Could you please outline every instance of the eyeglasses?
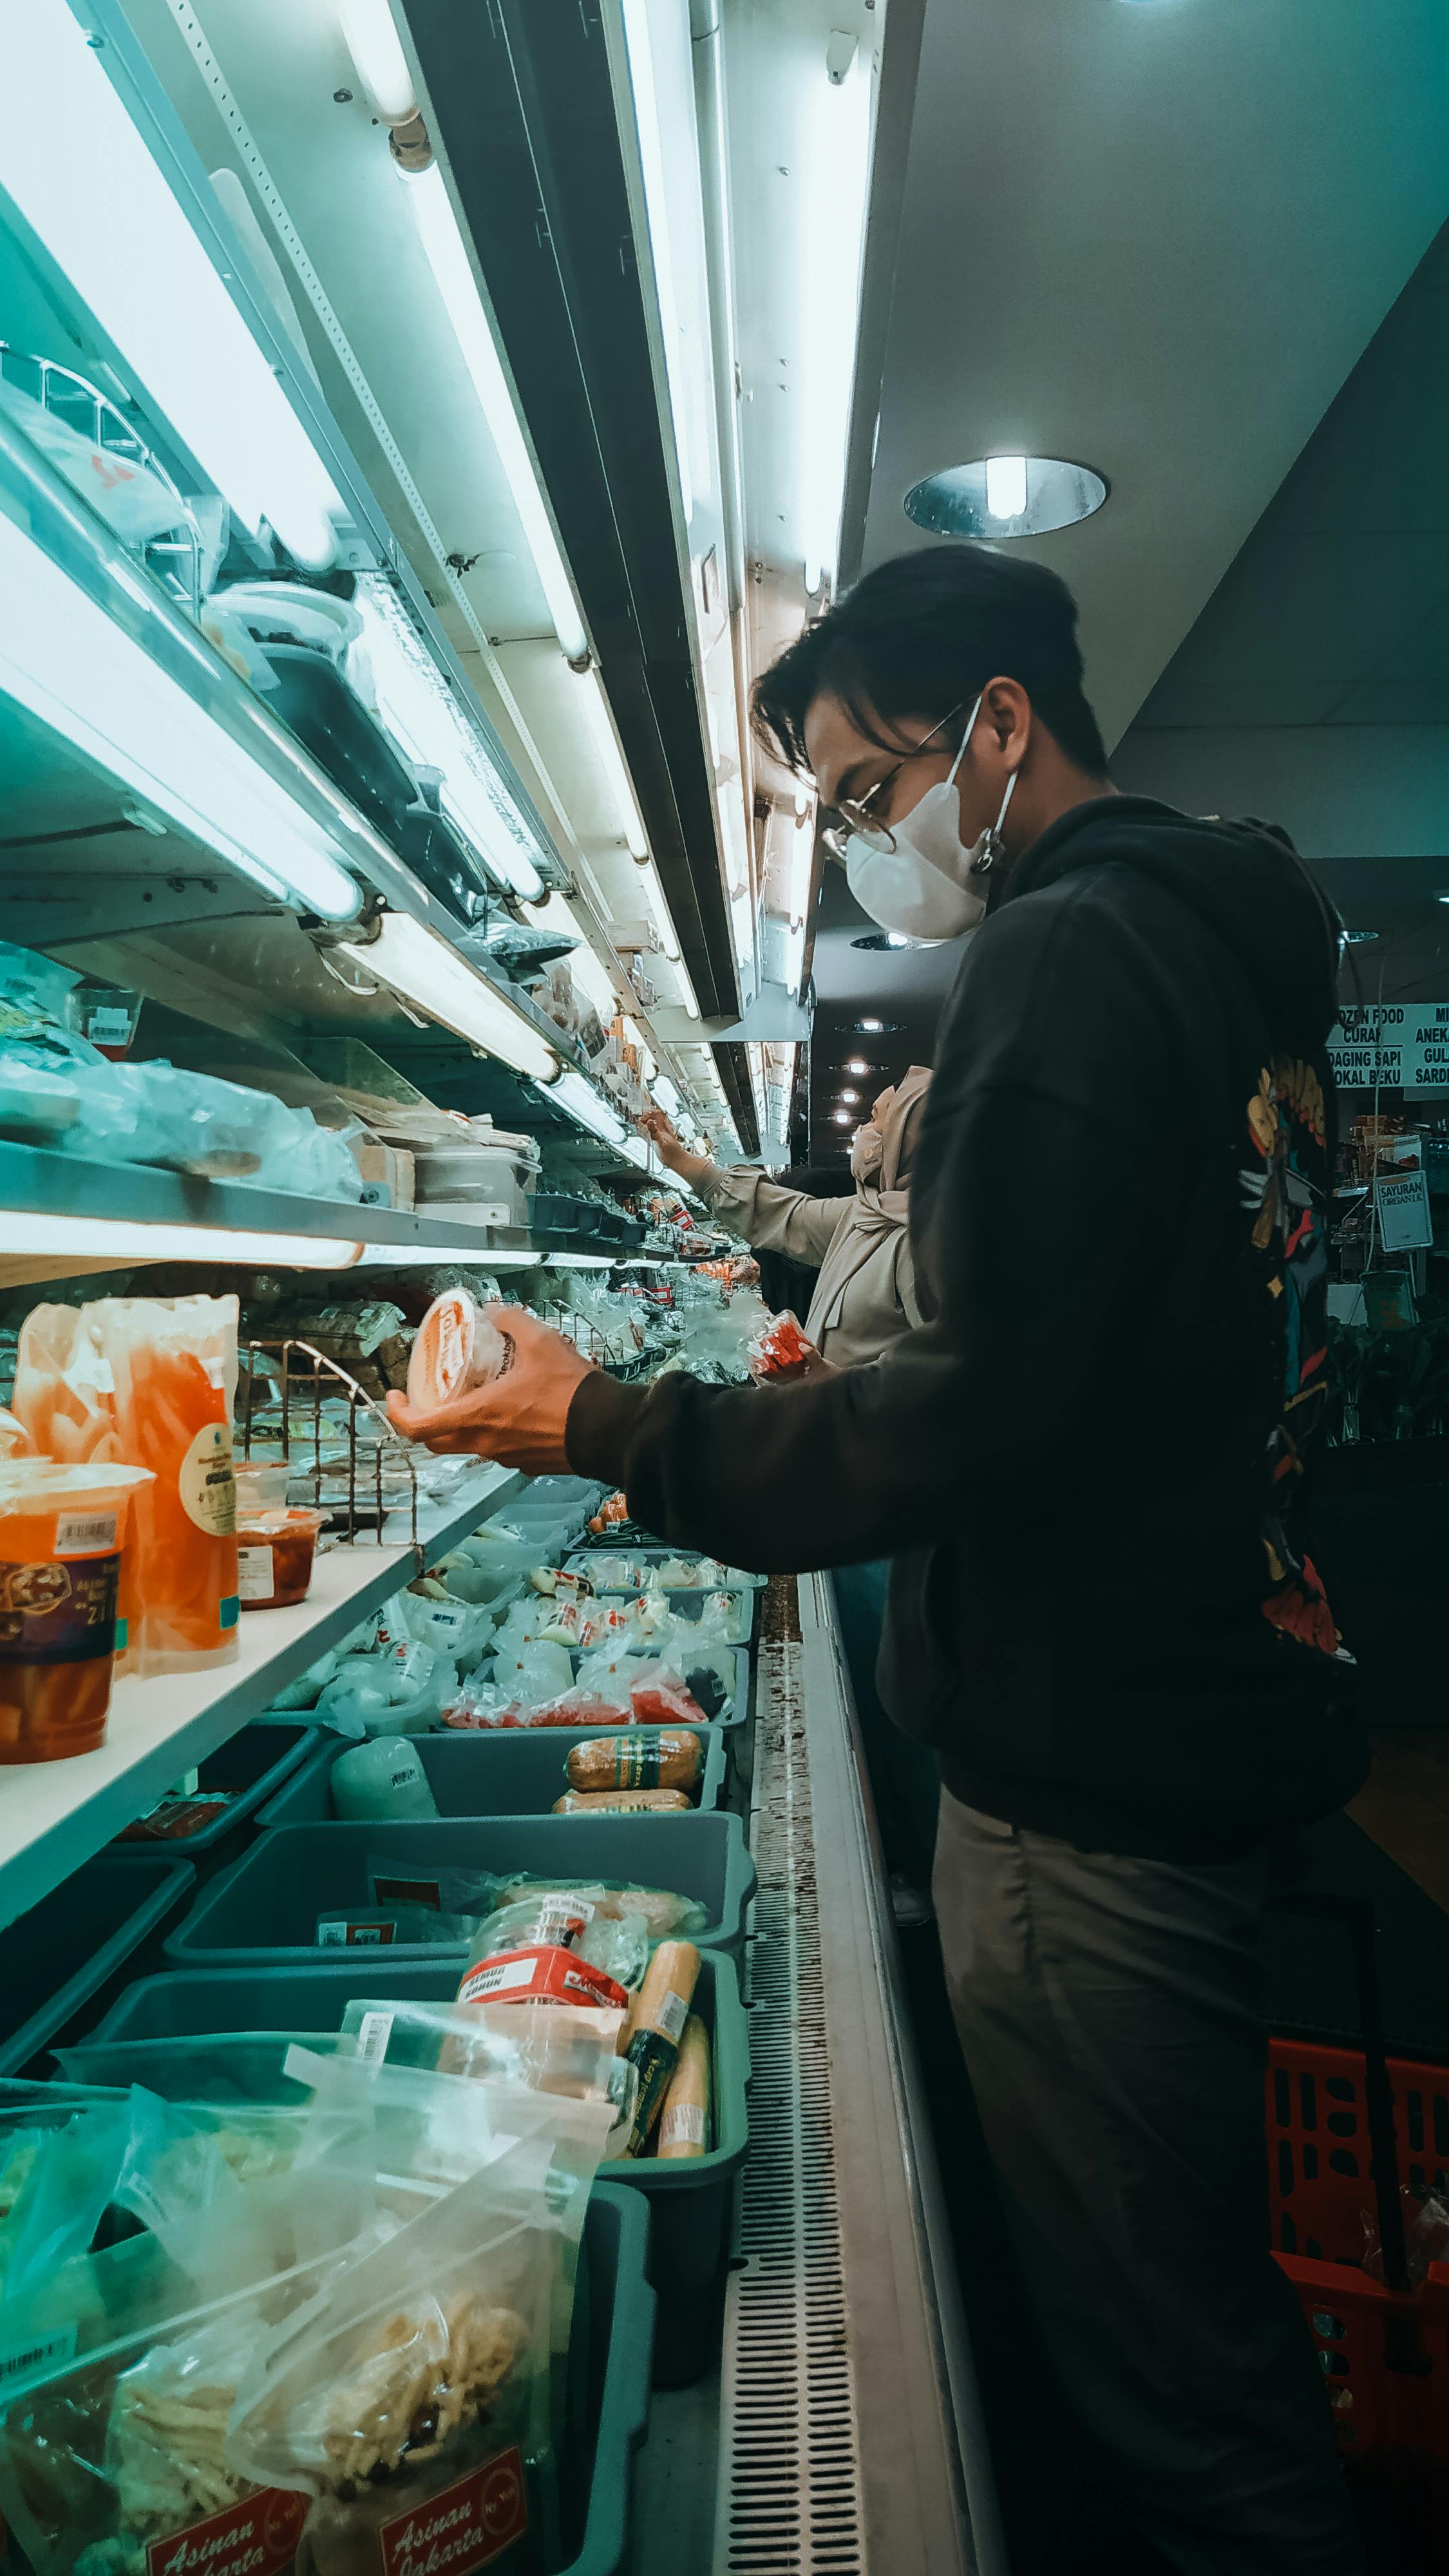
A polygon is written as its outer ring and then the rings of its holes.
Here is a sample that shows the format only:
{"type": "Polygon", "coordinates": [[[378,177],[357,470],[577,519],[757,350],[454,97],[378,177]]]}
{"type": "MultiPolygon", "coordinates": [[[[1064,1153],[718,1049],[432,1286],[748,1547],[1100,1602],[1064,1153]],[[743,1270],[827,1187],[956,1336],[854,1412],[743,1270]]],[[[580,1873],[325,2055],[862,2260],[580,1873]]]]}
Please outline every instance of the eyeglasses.
{"type": "Polygon", "coordinates": [[[838,799],[832,810],[840,821],[822,834],[824,844],[837,859],[845,859],[847,842],[851,837],[860,839],[867,848],[884,854],[894,854],[897,845],[893,830],[870,810],[888,792],[911,760],[929,755],[932,740],[961,715],[967,702],[963,700],[934,725],[911,752],[902,756],[863,797],[838,799]]]}

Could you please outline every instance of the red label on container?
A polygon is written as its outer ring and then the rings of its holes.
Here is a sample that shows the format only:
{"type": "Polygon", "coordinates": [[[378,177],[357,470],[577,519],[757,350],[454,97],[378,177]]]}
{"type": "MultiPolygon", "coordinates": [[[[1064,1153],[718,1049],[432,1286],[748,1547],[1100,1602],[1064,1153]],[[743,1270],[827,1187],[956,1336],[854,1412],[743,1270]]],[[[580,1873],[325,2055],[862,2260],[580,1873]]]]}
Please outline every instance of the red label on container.
{"type": "Polygon", "coordinates": [[[528,2512],[520,2451],[515,2447],[378,2530],[383,2576],[468,2576],[468,2572],[485,2566],[528,2530],[528,2512]]]}
{"type": "Polygon", "coordinates": [[[307,2509],[305,2495],[268,2488],[168,2537],[147,2544],[147,2576],[283,2576],[291,2568],[307,2509]]]}
{"type": "Polygon", "coordinates": [[[458,2002],[552,2002],[596,2008],[628,2009],[629,1995],[606,1974],[563,1947],[548,1945],[528,1945],[479,1963],[468,1970],[458,1989],[458,2002]]]}

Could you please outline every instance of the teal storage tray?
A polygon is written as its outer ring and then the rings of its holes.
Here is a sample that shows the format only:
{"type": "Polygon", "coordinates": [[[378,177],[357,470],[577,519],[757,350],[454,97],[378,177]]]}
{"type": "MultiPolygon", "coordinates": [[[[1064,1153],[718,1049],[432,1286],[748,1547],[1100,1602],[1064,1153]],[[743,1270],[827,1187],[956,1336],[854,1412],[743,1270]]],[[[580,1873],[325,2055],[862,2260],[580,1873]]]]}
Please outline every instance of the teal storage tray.
{"type": "MultiPolygon", "coordinates": [[[[601,2168],[601,2179],[644,2197],[653,2215],[648,2274],[660,2302],[654,2371],[659,2385],[679,2386],[697,2377],[715,2348],[719,2300],[728,2261],[734,2179],[748,2148],[747,2090],[750,2078],[748,2024],[734,1964],[721,1954],[704,1951],[694,2006],[710,2031],[712,2055],[712,2133],[709,2151],[699,2159],[619,2161],[601,2168]]],[[[349,1966],[201,1968],[144,1979],[125,1990],[89,2038],[101,2042],[182,2038],[224,2032],[335,2033],[353,1997],[448,2003],[457,1989],[457,1966],[399,1966],[387,1952],[355,1953],[349,1966]]]]}
{"type": "MultiPolygon", "coordinates": [[[[726,1586],[715,1589],[729,1591],[737,1605],[736,1617],[729,1634],[712,1642],[723,1646],[748,1647],[752,1638],[757,1594],[749,1588],[726,1586]]],[[[682,1619],[697,1621],[701,1617],[705,1601],[712,1596],[703,1589],[682,1587],[663,1596],[673,1605],[682,1619]]],[[[565,1570],[589,1573],[589,1556],[577,1551],[566,1559],[565,1570]]],[[[603,1600],[634,1598],[632,1588],[613,1587],[600,1590],[598,1597],[603,1600]]]]}
{"type": "Polygon", "coordinates": [[[0,2041],[0,2076],[20,2076],[41,2054],[78,2036],[120,1988],[137,1957],[190,1896],[197,1878],[191,1863],[147,1853],[121,1860],[108,1851],[83,1864],[59,1887],[0,1932],[0,1983],[5,2035],[0,2041]]]}
{"type": "Polygon", "coordinates": [[[223,1788],[241,1792],[216,1819],[182,1838],[116,1838],[107,1851],[123,1859],[173,1857],[213,1864],[236,1857],[261,1809],[322,1742],[321,1731],[304,1718],[279,1716],[249,1723],[197,1766],[198,1797],[223,1788]]]}
{"type": "MultiPolygon", "coordinates": [[[[671,1557],[699,1556],[700,1551],[659,1545],[629,1545],[611,1546],[605,1536],[577,1550],[568,1560],[569,1569],[587,1572],[599,1553],[613,1554],[639,1565],[661,1564],[671,1557]]],[[[725,1583],[719,1589],[764,1589],[770,1577],[728,1565],[725,1569],[725,1583]]]]}
{"type": "Polygon", "coordinates": [[[650,2219],[641,2197],[600,2181],[592,2190],[583,2233],[571,2336],[569,2421],[560,2462],[564,2564],[559,2576],[620,2576],[629,2559],[632,2455],[647,2435],[656,2302],[646,2271],[650,2219]]]}
{"type": "MultiPolygon", "coordinates": [[[[623,1730],[593,1727],[573,1729],[498,1729],[485,1732],[438,1732],[411,1738],[443,1817],[545,1815],[568,1787],[564,1761],[571,1746],[623,1730]]],[[[259,1827],[337,1822],[330,1789],[331,1766],[347,1748],[341,1738],[327,1734],[319,1747],[257,1817],[259,1827]]],[[[698,1812],[713,1812],[720,1804],[726,1773],[726,1741],[718,1725],[697,1729],[705,1746],[705,1767],[699,1787],[698,1812]]],[[[659,1731],[654,1728],[627,1730],[645,1741],[659,1731]]]]}
{"type": "MultiPolygon", "coordinates": [[[[698,1942],[739,1956],[744,1936],[744,1914],[757,1882],[738,1816],[691,1813],[672,1815],[575,1816],[278,1826],[263,1834],[240,1859],[211,1882],[166,1944],[166,1958],[174,1966],[317,1966],[329,1958],[314,1937],[319,1912],[370,1910],[366,1865],[369,1854],[384,1855],[400,1868],[444,1865],[493,1872],[630,1882],[669,1889],[703,1904],[710,1919],[698,1942]]],[[[437,1964],[466,1957],[464,1945],[397,1944],[384,1954],[398,1963],[437,1964]]]]}

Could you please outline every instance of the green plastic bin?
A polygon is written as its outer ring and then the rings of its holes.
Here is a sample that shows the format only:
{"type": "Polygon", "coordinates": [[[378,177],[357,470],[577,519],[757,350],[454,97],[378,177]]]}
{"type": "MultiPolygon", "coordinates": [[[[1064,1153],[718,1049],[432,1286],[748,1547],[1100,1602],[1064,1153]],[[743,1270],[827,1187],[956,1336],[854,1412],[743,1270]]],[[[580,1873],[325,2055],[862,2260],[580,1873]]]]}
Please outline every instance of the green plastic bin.
{"type": "MultiPolygon", "coordinates": [[[[740,1817],[728,1813],[599,1815],[279,1826],[263,1834],[239,1860],[210,1883],[165,1946],[174,1967],[315,1966],[328,1958],[314,1938],[318,1913],[370,1910],[366,1860],[375,1853],[401,1868],[438,1865],[579,1879],[599,1878],[669,1889],[704,1905],[710,1919],[697,1941],[739,1957],[744,1935],[744,1913],[757,1884],[740,1817]]],[[[464,1946],[394,1944],[386,1956],[419,1965],[464,1959],[464,1946]]]]}
{"type": "MultiPolygon", "coordinates": [[[[601,2170],[608,2180],[645,2197],[653,2215],[648,2275],[660,2302],[654,2366],[658,2385],[677,2386],[696,2378],[714,2347],[719,2295],[728,2263],[734,2179],[748,2148],[747,2090],[750,2078],[748,2023],[733,1962],[718,1953],[703,1952],[695,2006],[710,2033],[712,2052],[712,2138],[708,2153],[696,2159],[612,2163],[601,2170]]],[[[301,2034],[335,2033],[353,1997],[448,2003],[456,1991],[457,1967],[398,1966],[386,1953],[355,1954],[355,1965],[234,1969],[197,1969],[149,1977],[127,1988],[88,2038],[97,2043],[278,2030],[301,2034]]]]}
{"type": "Polygon", "coordinates": [[[51,2048],[78,2036],[119,1990],[158,1935],[160,1927],[188,1900],[197,1880],[191,1863],[144,1853],[134,1861],[106,1852],[88,1861],[45,1898],[0,1931],[0,2029],[0,2076],[19,2076],[51,2048]]]}
{"type": "MultiPolygon", "coordinates": [[[[476,1733],[438,1732],[411,1738],[443,1817],[545,1815],[567,1788],[565,1760],[571,1746],[622,1730],[595,1726],[575,1729],[499,1729],[476,1733]]],[[[347,1748],[342,1739],[329,1734],[256,1818],[260,1827],[337,1822],[330,1787],[332,1765],[347,1748]]],[[[719,1728],[707,1726],[696,1730],[704,1739],[705,1765],[696,1805],[701,1813],[719,1808],[726,1774],[726,1740],[719,1728]]],[[[659,1730],[641,1728],[628,1731],[645,1741],[659,1730]]]]}
{"type": "Polygon", "coordinates": [[[197,1797],[224,1789],[239,1793],[215,1819],[180,1838],[118,1837],[107,1847],[110,1853],[130,1861],[140,1858],[175,1857],[202,1864],[201,1875],[236,1858],[260,1820],[259,1811],[321,1743],[321,1731],[304,1718],[280,1717],[248,1723],[197,1766],[197,1797]]]}

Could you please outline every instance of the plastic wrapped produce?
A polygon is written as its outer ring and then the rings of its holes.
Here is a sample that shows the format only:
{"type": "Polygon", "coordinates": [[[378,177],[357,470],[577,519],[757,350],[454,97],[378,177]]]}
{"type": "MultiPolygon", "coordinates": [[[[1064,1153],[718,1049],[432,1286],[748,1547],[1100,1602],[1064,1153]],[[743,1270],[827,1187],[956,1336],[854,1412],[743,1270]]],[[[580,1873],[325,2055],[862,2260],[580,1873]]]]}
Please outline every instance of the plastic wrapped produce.
{"type": "Polygon", "coordinates": [[[793,1311],[786,1310],[771,1316],[748,1346],[752,1374],[763,1380],[787,1380],[805,1375],[818,1354],[793,1311]]]}
{"type": "Polygon", "coordinates": [[[465,1288],[445,1289],[428,1309],[419,1326],[410,1358],[407,1384],[408,1402],[415,1408],[433,1410],[498,1377],[504,1365],[507,1350],[501,1333],[465,1288]]]}
{"type": "Polygon", "coordinates": [[[128,1544],[132,1511],[151,1481],[145,1470],[115,1465],[56,1465],[47,1460],[23,1459],[0,1465],[0,1764],[44,1761],[92,1751],[104,1741],[114,1667],[123,1569],[135,1551],[128,1544]]]}
{"type": "Polygon", "coordinates": [[[329,1777],[334,1810],[341,1820],[362,1820],[436,1818],[439,1808],[414,1746],[404,1735],[378,1736],[341,1754],[332,1765],[329,1777]]]}

